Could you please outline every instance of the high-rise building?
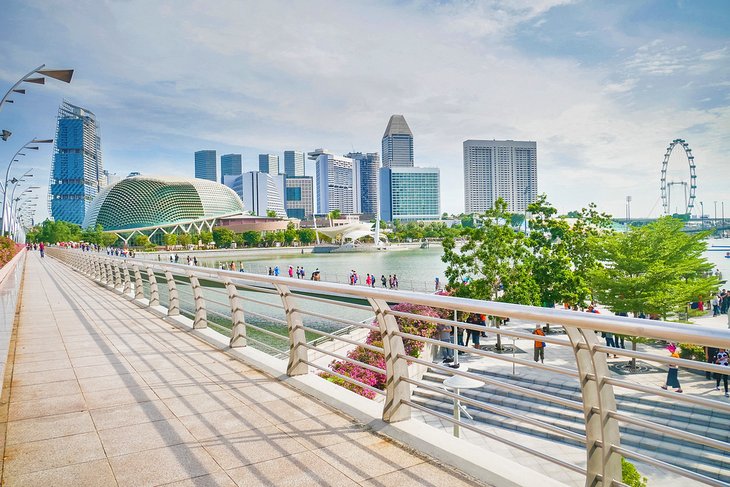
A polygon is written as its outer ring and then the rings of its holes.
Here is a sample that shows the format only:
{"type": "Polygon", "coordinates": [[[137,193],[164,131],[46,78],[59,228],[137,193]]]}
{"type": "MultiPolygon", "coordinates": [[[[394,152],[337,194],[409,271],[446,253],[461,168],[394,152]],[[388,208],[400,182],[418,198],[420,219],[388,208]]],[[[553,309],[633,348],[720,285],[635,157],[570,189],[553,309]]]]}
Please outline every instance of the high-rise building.
{"type": "Polygon", "coordinates": [[[50,180],[49,209],[52,218],[58,221],[66,221],[81,225],[92,201],[106,181],[104,176],[98,123],[95,116],[91,111],[64,101],[59,108],[50,180]]]}
{"type": "Polygon", "coordinates": [[[304,152],[291,150],[284,151],[284,171],[287,177],[300,177],[305,175],[305,156],[304,152]]]}
{"type": "Polygon", "coordinates": [[[414,158],[413,135],[403,115],[392,115],[389,121],[382,139],[382,153],[383,167],[414,167],[414,158]]]}
{"type": "Polygon", "coordinates": [[[279,157],[278,155],[270,154],[259,154],[259,171],[265,173],[276,175],[280,174],[279,157]]]}
{"type": "Polygon", "coordinates": [[[337,156],[324,149],[318,149],[308,154],[309,159],[316,160],[317,188],[317,212],[321,214],[336,210],[344,214],[360,214],[360,177],[359,164],[355,164],[351,158],[337,156]]]}
{"type": "Polygon", "coordinates": [[[530,203],[534,202],[537,196],[537,154],[536,141],[490,140],[467,140],[463,142],[465,209],[466,213],[482,213],[491,208],[499,197],[504,199],[510,212],[524,212],[530,203]]]}
{"type": "Polygon", "coordinates": [[[217,182],[217,158],[215,150],[203,150],[195,152],[195,178],[211,180],[217,182]]]}
{"type": "Polygon", "coordinates": [[[313,185],[313,178],[310,176],[302,176],[298,177],[285,177],[285,205],[287,216],[291,218],[296,218],[303,220],[311,218],[314,212],[313,185]]]}
{"type": "Polygon", "coordinates": [[[223,183],[225,176],[234,176],[242,174],[242,158],[241,154],[226,154],[221,156],[221,183],[223,183]]]}
{"type": "Polygon", "coordinates": [[[400,167],[380,168],[380,191],[381,219],[390,222],[396,220],[404,221],[423,220],[434,220],[440,218],[440,174],[437,168],[400,167]]]}
{"type": "Polygon", "coordinates": [[[224,184],[238,194],[243,202],[244,210],[258,216],[268,216],[268,211],[274,211],[277,217],[284,218],[288,217],[284,205],[284,175],[273,175],[257,171],[251,171],[236,176],[229,175],[224,178],[224,184]]]}
{"type": "Polygon", "coordinates": [[[378,173],[380,166],[380,157],[378,153],[370,153],[352,152],[345,155],[345,157],[355,160],[355,164],[359,165],[360,181],[359,197],[360,201],[360,210],[364,217],[368,219],[375,218],[377,214],[378,203],[379,199],[378,190],[378,173]]]}

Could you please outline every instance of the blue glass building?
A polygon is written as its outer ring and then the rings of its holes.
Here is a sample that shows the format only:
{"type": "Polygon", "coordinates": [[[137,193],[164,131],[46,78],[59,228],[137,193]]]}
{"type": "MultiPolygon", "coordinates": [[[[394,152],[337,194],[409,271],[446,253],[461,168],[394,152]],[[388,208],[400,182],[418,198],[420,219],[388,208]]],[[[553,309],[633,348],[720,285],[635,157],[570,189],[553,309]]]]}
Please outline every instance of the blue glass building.
{"type": "Polygon", "coordinates": [[[195,152],[195,178],[205,179],[212,181],[217,181],[217,158],[215,150],[203,150],[195,152]]]}
{"type": "Polygon", "coordinates": [[[291,150],[286,150],[284,153],[284,172],[287,177],[301,177],[305,175],[305,156],[304,152],[291,150]]]}
{"type": "Polygon", "coordinates": [[[380,168],[380,191],[381,219],[390,222],[394,221],[435,220],[440,219],[440,174],[438,168],[400,167],[380,168]]]}
{"type": "Polygon", "coordinates": [[[360,152],[351,152],[346,155],[346,157],[353,159],[359,172],[359,188],[360,210],[364,218],[371,219],[376,217],[379,202],[378,187],[378,172],[380,168],[380,157],[377,152],[364,154],[360,152]]]}
{"type": "Polygon", "coordinates": [[[224,177],[228,175],[231,176],[237,176],[242,174],[242,158],[241,154],[226,154],[221,156],[221,183],[224,183],[224,177]]]}
{"type": "Polygon", "coordinates": [[[92,201],[103,185],[103,170],[98,123],[95,116],[91,111],[64,101],[59,108],[49,188],[49,212],[55,221],[65,221],[81,225],[92,201]]]}

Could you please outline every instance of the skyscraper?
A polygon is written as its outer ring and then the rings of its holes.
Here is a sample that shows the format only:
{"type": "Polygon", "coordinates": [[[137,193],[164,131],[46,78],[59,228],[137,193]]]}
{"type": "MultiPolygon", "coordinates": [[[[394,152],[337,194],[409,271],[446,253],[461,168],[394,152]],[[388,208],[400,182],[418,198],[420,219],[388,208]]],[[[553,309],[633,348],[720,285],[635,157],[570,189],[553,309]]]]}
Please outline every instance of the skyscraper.
{"type": "Polygon", "coordinates": [[[344,156],[354,160],[355,164],[359,165],[360,181],[359,195],[360,201],[360,211],[367,219],[375,218],[379,202],[378,187],[378,173],[380,166],[380,157],[378,153],[369,153],[353,152],[344,156]]]}
{"type": "Polygon", "coordinates": [[[53,219],[70,222],[81,225],[91,202],[105,183],[98,125],[96,117],[91,111],[64,101],[58,110],[57,126],[51,172],[49,198],[49,210],[53,219]]]}
{"type": "Polygon", "coordinates": [[[241,154],[226,154],[221,156],[221,183],[223,183],[225,175],[238,175],[242,174],[242,158],[241,154]]]}
{"type": "Polygon", "coordinates": [[[285,206],[288,217],[303,220],[312,217],[314,211],[313,186],[313,179],[311,176],[291,177],[285,177],[285,206]]]}
{"type": "Polygon", "coordinates": [[[537,167],[536,142],[531,141],[493,140],[467,140],[463,142],[465,209],[466,213],[481,213],[493,207],[495,201],[499,198],[504,199],[508,205],[508,212],[524,212],[529,204],[535,201],[537,194],[537,167]]]}
{"type": "Polygon", "coordinates": [[[304,152],[291,150],[284,151],[284,171],[287,177],[300,177],[305,175],[305,156],[304,152]]]}
{"type": "Polygon", "coordinates": [[[257,171],[252,171],[239,175],[232,176],[230,175],[225,177],[224,184],[230,188],[239,195],[243,203],[245,211],[250,212],[258,216],[268,216],[269,211],[275,212],[277,217],[282,218],[286,218],[287,216],[284,205],[284,199],[283,195],[285,175],[273,175],[257,171]]]}
{"type": "Polygon", "coordinates": [[[270,154],[259,154],[259,171],[265,173],[271,174],[273,176],[280,174],[279,157],[278,155],[270,154]]]}
{"type": "Polygon", "coordinates": [[[392,115],[389,121],[382,140],[382,153],[383,167],[414,167],[414,158],[413,135],[403,115],[392,115]]]}
{"type": "Polygon", "coordinates": [[[336,210],[344,214],[360,214],[360,176],[359,165],[349,158],[337,156],[324,149],[318,149],[308,154],[309,159],[316,160],[317,186],[317,212],[321,214],[336,210]]]}
{"type": "Polygon", "coordinates": [[[395,220],[407,221],[420,220],[434,220],[440,218],[440,171],[436,168],[398,167],[380,169],[381,216],[383,220],[391,222],[395,220]]]}
{"type": "Polygon", "coordinates": [[[211,180],[217,182],[217,159],[215,150],[203,150],[195,152],[195,178],[211,180]]]}

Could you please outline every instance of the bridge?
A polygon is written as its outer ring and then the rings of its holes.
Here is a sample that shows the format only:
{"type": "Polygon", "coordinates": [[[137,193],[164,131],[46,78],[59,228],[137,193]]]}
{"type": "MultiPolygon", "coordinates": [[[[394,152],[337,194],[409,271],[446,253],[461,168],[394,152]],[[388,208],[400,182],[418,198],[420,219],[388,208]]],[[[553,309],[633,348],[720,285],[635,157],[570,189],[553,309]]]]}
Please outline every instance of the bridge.
{"type": "MultiPolygon", "coordinates": [[[[110,257],[102,254],[52,248],[45,259],[24,251],[0,271],[4,315],[13,310],[2,399],[4,428],[2,482],[6,485],[387,485],[621,485],[622,456],[664,484],[726,485],[730,480],[730,435],[727,428],[730,404],[721,394],[707,394],[704,373],[725,370],[707,363],[669,357],[659,345],[617,350],[600,345],[595,331],[716,347],[730,344],[727,326],[692,326],[293,279],[110,257]],[[511,318],[514,323],[548,323],[559,332],[540,339],[548,343],[546,364],[511,354],[447,343],[403,331],[398,321],[417,320],[475,330],[483,329],[460,320],[464,311],[511,318]],[[331,359],[342,360],[386,377],[383,389],[327,368],[331,359]],[[659,371],[650,380],[613,373],[619,363],[606,358],[608,353],[639,361],[639,368],[659,371]],[[680,365],[684,395],[657,387],[669,364],[680,365]],[[438,345],[464,352],[459,369],[433,361],[438,345]],[[384,355],[377,365],[361,362],[348,353],[357,346],[384,355]],[[439,315],[425,316],[397,307],[397,302],[442,310],[439,315]],[[376,397],[373,401],[333,383],[352,385],[376,397]],[[364,338],[375,330],[382,335],[382,344],[364,338]],[[543,415],[524,409],[524,403],[537,404],[543,415]],[[421,354],[408,354],[415,342],[423,345],[421,354]],[[333,323],[356,332],[337,334],[333,323]],[[318,376],[328,370],[332,381],[318,376]]],[[[527,327],[511,326],[499,329],[502,340],[526,348],[535,339],[527,327]]]]}
{"type": "MultiPolygon", "coordinates": [[[[730,218],[699,218],[693,217],[686,221],[684,230],[691,233],[710,230],[718,233],[726,231],[730,231],[730,218]]],[[[620,225],[626,225],[627,222],[633,225],[644,226],[657,220],[657,218],[633,218],[629,219],[623,218],[614,218],[611,220],[620,225]]]]}

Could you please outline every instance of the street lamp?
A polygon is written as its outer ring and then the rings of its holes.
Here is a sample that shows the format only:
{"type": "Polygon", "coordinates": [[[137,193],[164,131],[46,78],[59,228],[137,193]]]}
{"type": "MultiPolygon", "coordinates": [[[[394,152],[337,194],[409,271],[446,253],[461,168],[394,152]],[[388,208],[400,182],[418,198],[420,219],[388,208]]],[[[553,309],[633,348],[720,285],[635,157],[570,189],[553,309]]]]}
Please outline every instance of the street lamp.
{"type": "Polygon", "coordinates": [[[54,139],[42,139],[34,138],[22,146],[14,155],[11,159],[8,165],[3,186],[2,209],[2,219],[0,225],[0,233],[4,234],[5,220],[5,211],[7,191],[9,172],[14,162],[18,161],[17,157],[21,155],[26,155],[22,151],[27,149],[30,150],[39,150],[39,146],[33,144],[45,144],[52,143],[54,139]]]}
{"type": "Polygon", "coordinates": [[[701,209],[701,228],[704,229],[704,206],[702,201],[700,201],[701,209]]]}
{"type": "Polygon", "coordinates": [[[44,63],[25,75],[8,90],[0,101],[0,110],[2,110],[2,106],[7,103],[14,103],[14,101],[8,98],[14,93],[23,95],[27,92],[25,89],[17,88],[24,82],[38,84],[45,84],[45,80],[44,76],[62,81],[70,84],[74,71],[73,69],[51,70],[43,69],[45,65],[44,63]],[[33,77],[33,76],[40,73],[41,77],[33,77]]]}

